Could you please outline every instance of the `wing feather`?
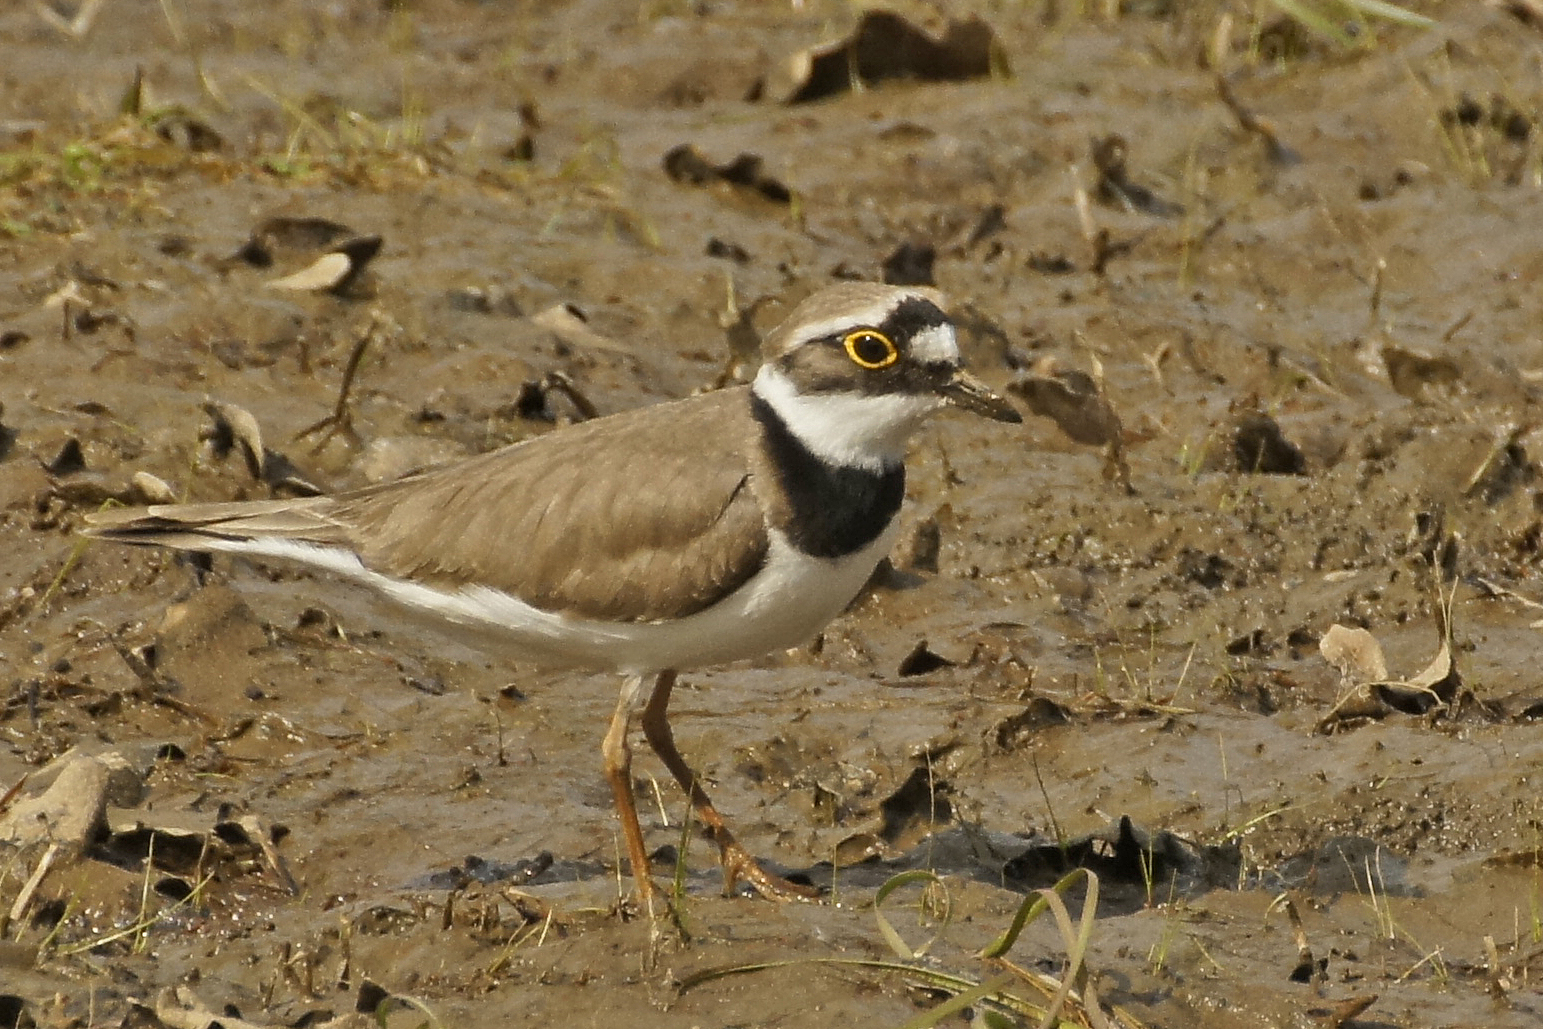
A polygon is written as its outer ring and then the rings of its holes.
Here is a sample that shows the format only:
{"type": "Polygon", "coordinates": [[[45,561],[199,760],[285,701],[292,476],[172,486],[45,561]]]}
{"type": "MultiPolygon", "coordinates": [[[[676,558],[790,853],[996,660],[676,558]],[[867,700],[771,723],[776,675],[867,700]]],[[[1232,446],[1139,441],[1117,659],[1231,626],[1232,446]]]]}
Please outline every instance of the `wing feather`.
{"type": "Polygon", "coordinates": [[[109,511],[90,519],[91,533],[115,540],[200,550],[211,542],[276,537],[352,549],[371,570],[444,588],[483,585],[504,591],[542,609],[602,620],[647,621],[690,615],[739,587],[762,567],[769,544],[747,457],[755,428],[742,387],[653,406],[585,423],[413,477],[334,496],[231,504],[163,505],[140,511],[109,511]]]}

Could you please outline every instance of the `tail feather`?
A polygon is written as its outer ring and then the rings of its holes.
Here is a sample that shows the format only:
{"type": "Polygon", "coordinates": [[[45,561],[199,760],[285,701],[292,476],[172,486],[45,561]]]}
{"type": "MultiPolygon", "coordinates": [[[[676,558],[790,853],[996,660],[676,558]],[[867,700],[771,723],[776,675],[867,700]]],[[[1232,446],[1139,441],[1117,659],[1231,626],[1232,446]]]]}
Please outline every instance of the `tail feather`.
{"type": "Polygon", "coordinates": [[[219,545],[266,539],[285,539],[325,546],[347,544],[347,531],[324,513],[331,498],[317,497],[291,500],[165,505],[136,509],[112,509],[88,515],[83,532],[89,536],[127,544],[165,546],[181,550],[225,549],[219,545]]]}

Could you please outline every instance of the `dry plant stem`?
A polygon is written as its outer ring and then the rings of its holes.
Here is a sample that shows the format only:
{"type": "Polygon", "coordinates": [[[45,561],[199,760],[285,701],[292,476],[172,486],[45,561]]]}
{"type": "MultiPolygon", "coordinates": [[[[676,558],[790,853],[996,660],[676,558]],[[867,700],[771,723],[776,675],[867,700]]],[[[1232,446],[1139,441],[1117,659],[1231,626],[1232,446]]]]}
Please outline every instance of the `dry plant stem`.
{"type": "Polygon", "coordinates": [[[1281,901],[1292,927],[1295,944],[1298,950],[1298,969],[1312,979],[1319,979],[1320,977],[1307,934],[1294,900],[1288,895],[1281,901]]]}
{"type": "Polygon", "coordinates": [[[1054,812],[1054,808],[1045,785],[1038,763],[1038,753],[1031,755],[1034,775],[1045,803],[1054,836],[1058,844],[1064,844],[1065,838],[1054,812]]]}
{"type": "Polygon", "coordinates": [[[37,891],[58,857],[62,846],[55,842],[48,847],[31,875],[18,893],[6,919],[6,926],[0,928],[1,932],[11,924],[21,921],[25,916],[37,891]]]}
{"type": "Polygon", "coordinates": [[[283,856],[279,854],[273,840],[273,831],[256,816],[245,816],[239,821],[247,833],[258,845],[261,853],[270,870],[286,892],[293,896],[299,895],[300,890],[288,868],[283,856]]]}
{"type": "Polygon", "coordinates": [[[1117,436],[1111,441],[1106,450],[1103,473],[1104,479],[1116,482],[1128,496],[1134,496],[1138,494],[1132,482],[1130,468],[1125,455],[1123,440],[1117,436]]]}
{"type": "Polygon", "coordinates": [[[1378,999],[1379,994],[1372,994],[1362,997],[1353,997],[1337,1004],[1323,1020],[1323,1024],[1330,1029],[1339,1029],[1352,1023],[1378,999]]]}
{"type": "MultiPolygon", "coordinates": [[[[1491,596],[1512,600],[1530,609],[1543,609],[1543,603],[1526,597],[1495,582],[1479,576],[1474,576],[1473,581],[1487,591],[1491,596]]],[[[5,807],[4,802],[0,799],[0,811],[5,807]]]]}
{"type": "Polygon", "coordinates": [[[4,794],[0,796],[0,813],[4,812],[24,787],[29,777],[30,773],[22,775],[21,779],[4,794]]]}
{"type": "Polygon", "coordinates": [[[735,882],[742,878],[766,898],[781,900],[818,898],[818,889],[793,883],[765,871],[751,855],[737,842],[700,784],[697,776],[677,749],[667,718],[667,708],[676,678],[675,671],[663,671],[655,677],[653,689],[642,716],[642,725],[647,741],[691,800],[693,806],[719,848],[724,877],[725,892],[731,891],[735,882]]]}
{"type": "Polygon", "coordinates": [[[578,387],[568,375],[560,371],[552,371],[545,376],[543,383],[548,389],[560,392],[571,401],[584,421],[597,418],[601,415],[596,406],[578,387]]]}
{"type": "Polygon", "coordinates": [[[362,336],[354,345],[347,360],[334,409],[330,415],[301,430],[294,437],[295,442],[317,433],[323,433],[313,448],[313,452],[318,451],[338,432],[342,432],[357,443],[357,435],[352,425],[349,404],[352,386],[364,354],[379,328],[379,318],[373,318],[362,336]]]}
{"type": "Polygon", "coordinates": [[[1271,159],[1277,163],[1290,163],[1295,155],[1279,139],[1273,127],[1244,106],[1233,91],[1226,75],[1218,74],[1215,80],[1219,98],[1233,116],[1244,131],[1257,135],[1265,142],[1271,159]]]}

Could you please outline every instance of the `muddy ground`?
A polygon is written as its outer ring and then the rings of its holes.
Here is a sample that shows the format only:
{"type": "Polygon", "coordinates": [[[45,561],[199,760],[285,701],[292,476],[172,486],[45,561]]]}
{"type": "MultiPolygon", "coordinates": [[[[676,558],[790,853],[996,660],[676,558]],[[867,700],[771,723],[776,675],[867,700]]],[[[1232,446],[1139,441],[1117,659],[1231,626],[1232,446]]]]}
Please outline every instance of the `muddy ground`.
{"type": "MultiPolygon", "coordinates": [[[[70,748],[123,755],[129,788],[109,798],[110,839],[8,847],[0,864],[0,1014],[20,1025],[205,1025],[194,1005],[263,1025],[312,1025],[391,996],[414,999],[444,1025],[900,1026],[944,1000],[917,975],[832,959],[895,959],[871,910],[876,889],[902,868],[934,869],[953,913],[919,966],[983,982],[1001,970],[978,955],[1030,892],[1079,859],[1101,875],[1088,961],[1103,1000],[1148,1026],[1537,1026],[1543,1008],[1538,635],[1543,541],[1540,426],[1543,34],[1521,4],[1410,2],[1434,27],[1359,20],[1324,2],[1333,39],[1258,3],[966,3],[995,33],[986,75],[961,82],[888,81],[794,105],[788,57],[852,30],[858,10],[838,0],[283,2],[108,0],[49,19],[19,2],[0,14],[0,794],[25,803],[70,748]],[[464,649],[388,609],[288,568],[221,559],[207,572],[163,554],[80,543],[83,513],[156,495],[219,500],[349,487],[550,430],[553,424],[685,395],[747,374],[742,341],[834,276],[873,277],[907,243],[909,270],[951,296],[977,373],[1065,423],[1031,413],[1021,428],[944,416],[913,444],[905,542],[891,573],[809,648],[687,676],[672,708],[678,737],[753,853],[832,889],[830,903],[783,905],[721,894],[711,846],[688,831],[681,930],[629,914],[598,745],[618,683],[464,649]],[[331,292],[270,288],[343,237],[381,236],[376,260],[331,292]],[[273,454],[260,472],[212,429],[211,403],[248,411],[273,454]],[[1332,625],[1370,630],[1387,664],[1342,673],[1319,653],[1332,625]],[[698,175],[667,176],[664,156],[688,143],[709,167],[759,155],[758,174],[698,175]],[[333,413],[351,353],[366,338],[342,426],[296,436],[333,413]],[[812,961],[694,983],[714,967],[812,961]],[[267,222],[269,231],[268,266],[245,243],[267,222]]],[[[650,846],[676,848],[686,803],[650,755],[635,765],[650,846]]],[[[939,927],[942,891],[912,884],[882,906],[912,945],[939,927]]],[[[1043,919],[1007,955],[1019,967],[1058,971],[1067,946],[1043,919]]],[[[935,9],[894,8],[939,32],[935,9]]]]}

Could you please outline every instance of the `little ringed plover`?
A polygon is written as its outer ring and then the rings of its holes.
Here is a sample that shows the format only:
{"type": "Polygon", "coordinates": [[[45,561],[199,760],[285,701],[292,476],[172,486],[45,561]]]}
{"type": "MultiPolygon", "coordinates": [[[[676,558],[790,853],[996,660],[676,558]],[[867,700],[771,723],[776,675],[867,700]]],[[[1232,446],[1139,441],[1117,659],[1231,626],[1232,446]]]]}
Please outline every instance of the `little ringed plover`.
{"type": "Polygon", "coordinates": [[[720,850],[726,889],[741,878],[766,897],[808,897],[815,891],[769,873],[736,841],[674,743],[666,712],[677,671],[746,658],[804,643],[851,602],[894,543],[904,488],[907,438],[933,413],[950,404],[1005,423],[1021,421],[1013,406],[962,370],[954,329],[933,291],[846,282],[820,291],[801,303],[763,342],[763,364],[752,384],[596,419],[397,481],[328,496],[253,502],[169,505],[91,515],[86,532],[113,541],[299,562],[350,580],[483,641],[542,664],[617,671],[627,677],[601,750],[641,901],[658,899],[634,802],[628,730],[639,711],[645,738],[687,794],[720,850]]]}

